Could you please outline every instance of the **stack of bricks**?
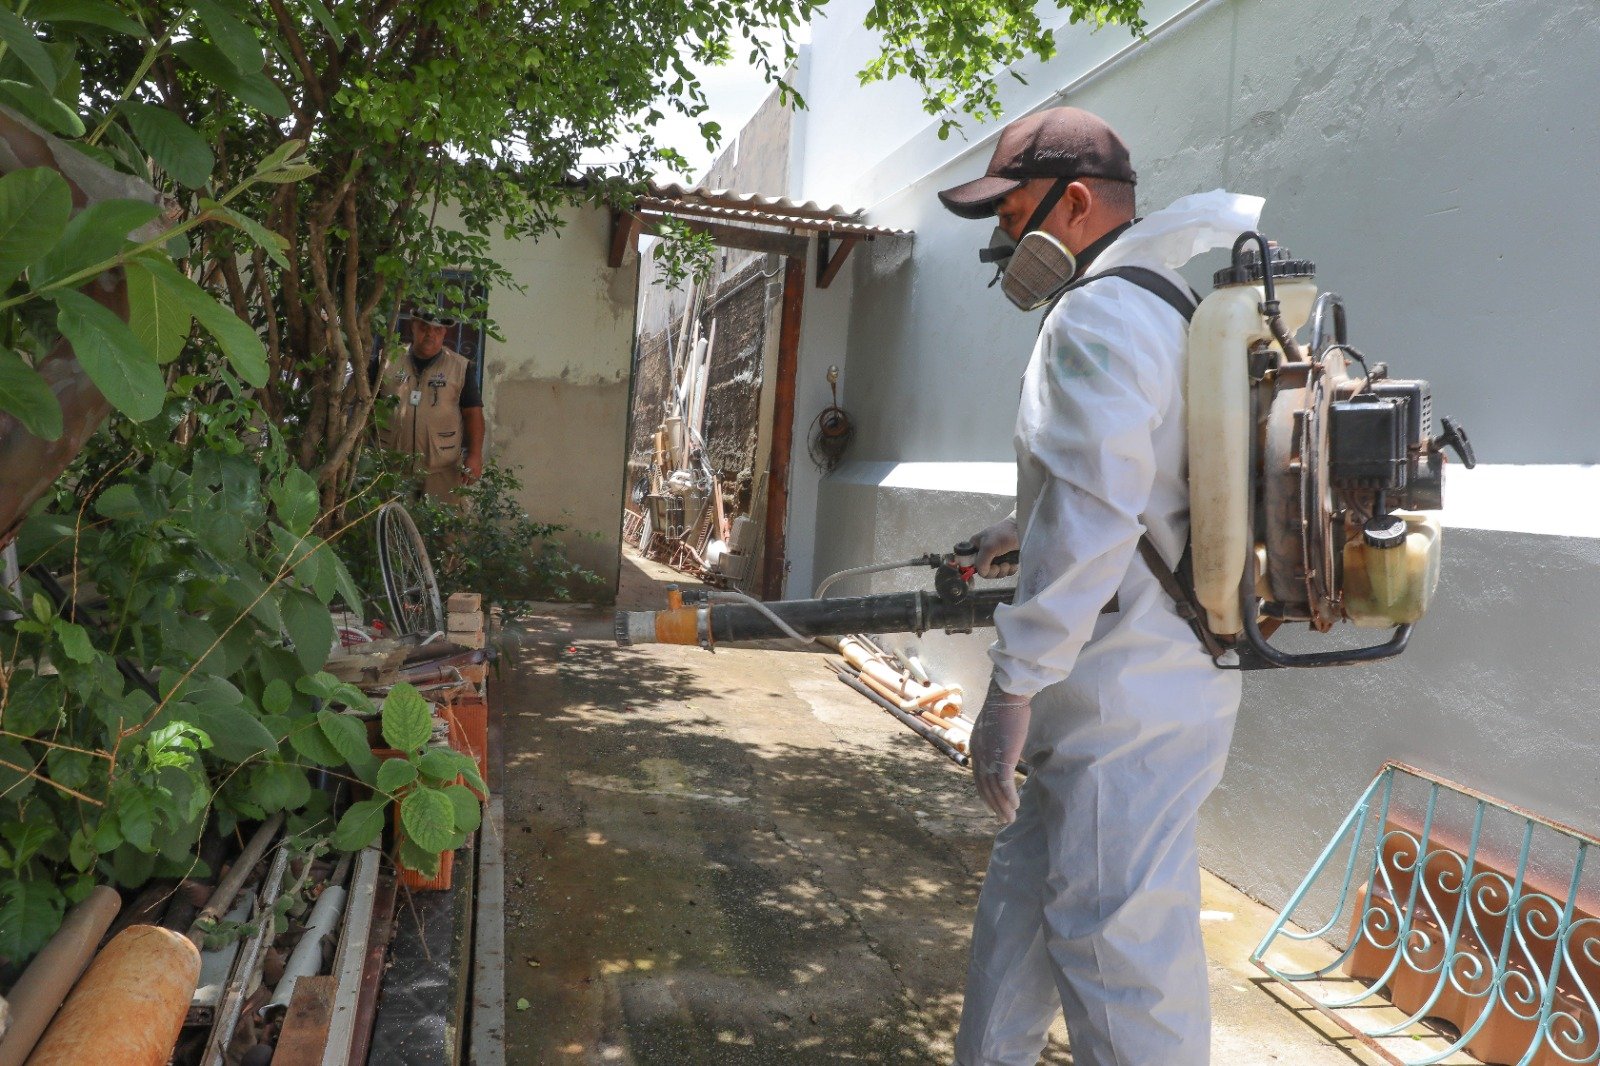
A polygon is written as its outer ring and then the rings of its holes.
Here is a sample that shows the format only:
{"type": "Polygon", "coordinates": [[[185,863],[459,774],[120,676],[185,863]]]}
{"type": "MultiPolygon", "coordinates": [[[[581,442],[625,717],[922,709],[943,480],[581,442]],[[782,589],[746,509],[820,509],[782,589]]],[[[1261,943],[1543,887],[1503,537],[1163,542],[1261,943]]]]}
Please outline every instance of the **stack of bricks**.
{"type": "MultiPolygon", "coordinates": [[[[485,644],[485,628],[480,595],[476,593],[454,593],[449,597],[447,605],[447,641],[469,648],[483,648],[485,644]]],[[[463,679],[479,687],[484,683],[487,671],[485,664],[480,663],[460,668],[463,679]]]]}

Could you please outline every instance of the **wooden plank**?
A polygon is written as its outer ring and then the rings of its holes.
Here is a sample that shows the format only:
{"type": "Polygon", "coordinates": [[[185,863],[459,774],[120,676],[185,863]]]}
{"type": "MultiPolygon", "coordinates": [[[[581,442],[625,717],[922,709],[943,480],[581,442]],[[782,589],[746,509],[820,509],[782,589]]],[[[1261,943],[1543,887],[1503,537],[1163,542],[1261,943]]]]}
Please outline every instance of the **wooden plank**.
{"type": "Polygon", "coordinates": [[[357,854],[333,971],[338,983],[326,1052],[320,1060],[322,1066],[347,1066],[352,1045],[363,971],[372,927],[375,898],[382,853],[377,847],[369,847],[357,854]]]}
{"type": "Polygon", "coordinates": [[[487,814],[479,840],[479,872],[469,1051],[472,1066],[506,1066],[505,1034],[506,1023],[504,929],[503,804],[501,796],[493,795],[489,801],[487,814]]]}
{"type": "Polygon", "coordinates": [[[293,994],[282,1027],[272,1060],[274,1066],[320,1066],[327,1044],[339,978],[332,975],[301,977],[295,982],[293,994]]]}
{"type": "Polygon", "coordinates": [[[774,386],[774,416],[770,456],[763,556],[762,599],[781,600],[787,568],[785,556],[790,463],[793,441],[798,353],[806,276],[806,264],[803,256],[792,256],[787,259],[782,294],[778,356],[774,386]]]}
{"type": "Polygon", "coordinates": [[[620,268],[627,262],[631,253],[635,251],[637,239],[641,230],[641,223],[638,215],[631,212],[614,211],[612,213],[612,227],[608,257],[608,265],[613,268],[620,268]]]}
{"type": "Polygon", "coordinates": [[[824,233],[818,239],[818,288],[827,289],[839,272],[848,256],[860,240],[855,237],[846,237],[842,239],[837,250],[832,250],[832,238],[824,233]]]}
{"type": "MultiPolygon", "coordinates": [[[[765,253],[770,252],[789,257],[804,257],[809,243],[808,238],[790,233],[749,228],[724,223],[703,221],[691,218],[677,218],[678,222],[693,232],[706,233],[720,246],[765,253]]],[[[647,214],[640,215],[647,230],[656,233],[664,216],[647,214]]]]}

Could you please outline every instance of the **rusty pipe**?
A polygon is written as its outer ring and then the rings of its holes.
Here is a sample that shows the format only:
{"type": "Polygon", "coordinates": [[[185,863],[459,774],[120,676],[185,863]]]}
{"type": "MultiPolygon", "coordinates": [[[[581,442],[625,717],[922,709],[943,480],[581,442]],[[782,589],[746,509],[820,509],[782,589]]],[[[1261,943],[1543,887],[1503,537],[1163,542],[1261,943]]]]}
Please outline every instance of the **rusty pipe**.
{"type": "Polygon", "coordinates": [[[283,813],[278,813],[263,822],[209,898],[205,906],[196,917],[188,933],[188,938],[199,947],[206,935],[227,912],[237,894],[247,881],[251,872],[273,840],[284,819],[283,813]]]}
{"type": "Polygon", "coordinates": [[[58,931],[32,961],[10,991],[11,1021],[0,1041],[0,1066],[22,1066],[74,985],[90,962],[98,945],[122,906],[121,895],[111,887],[99,886],[69,912],[58,931]]]}

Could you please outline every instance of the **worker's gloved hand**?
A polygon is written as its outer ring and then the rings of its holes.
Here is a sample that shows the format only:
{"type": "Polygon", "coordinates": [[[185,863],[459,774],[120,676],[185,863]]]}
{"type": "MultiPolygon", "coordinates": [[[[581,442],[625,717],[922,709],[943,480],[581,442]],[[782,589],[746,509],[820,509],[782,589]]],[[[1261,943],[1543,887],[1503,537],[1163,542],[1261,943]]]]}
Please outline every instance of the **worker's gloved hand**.
{"type": "Polygon", "coordinates": [[[1017,573],[1019,567],[1015,562],[995,563],[996,558],[1019,549],[1020,541],[1017,523],[1013,514],[970,538],[976,548],[975,568],[977,576],[988,579],[1010,577],[1017,573]]]}
{"type": "Polygon", "coordinates": [[[970,758],[980,796],[992,812],[1005,824],[1013,823],[1020,802],[1015,781],[1015,769],[1023,753],[1031,714],[1031,698],[1004,692],[992,679],[984,704],[975,722],[970,740],[970,758]]]}

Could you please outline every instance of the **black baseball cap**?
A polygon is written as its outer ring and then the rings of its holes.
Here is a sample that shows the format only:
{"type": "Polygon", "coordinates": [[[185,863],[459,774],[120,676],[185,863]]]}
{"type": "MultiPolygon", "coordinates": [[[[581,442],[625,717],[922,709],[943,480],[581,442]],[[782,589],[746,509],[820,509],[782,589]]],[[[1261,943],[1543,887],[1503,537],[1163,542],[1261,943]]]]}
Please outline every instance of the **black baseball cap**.
{"type": "Polygon", "coordinates": [[[454,327],[457,323],[457,317],[446,309],[437,307],[421,307],[412,309],[409,316],[411,320],[434,326],[454,327]]]}
{"type": "Polygon", "coordinates": [[[937,194],[946,208],[962,218],[975,219],[995,216],[1000,199],[1033,178],[1101,178],[1135,184],[1136,176],[1126,144],[1110,126],[1092,113],[1073,107],[1057,107],[1020,118],[1005,126],[984,176],[937,194]]]}

